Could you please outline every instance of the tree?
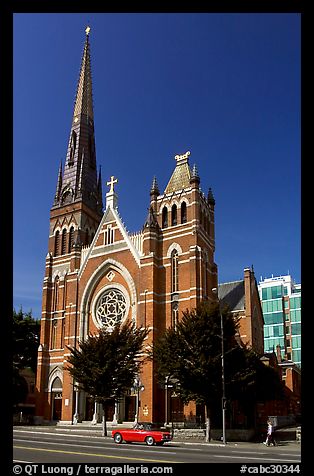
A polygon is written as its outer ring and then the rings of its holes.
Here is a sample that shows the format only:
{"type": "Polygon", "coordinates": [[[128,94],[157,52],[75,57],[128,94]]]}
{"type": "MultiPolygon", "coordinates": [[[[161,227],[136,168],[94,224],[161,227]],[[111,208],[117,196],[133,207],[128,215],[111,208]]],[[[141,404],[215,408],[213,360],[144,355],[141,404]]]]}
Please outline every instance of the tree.
{"type": "Polygon", "coordinates": [[[13,366],[20,370],[29,367],[36,373],[37,361],[37,355],[39,342],[40,328],[40,321],[33,318],[32,315],[32,310],[25,314],[22,309],[17,313],[13,308],[13,326],[12,330],[13,338],[13,366]]]}
{"type": "MultiPolygon", "coordinates": [[[[169,376],[177,380],[178,384],[176,391],[184,403],[191,401],[204,404],[206,413],[206,442],[210,441],[211,415],[211,410],[217,407],[222,398],[221,335],[221,317],[219,305],[215,303],[202,302],[195,310],[183,312],[183,316],[176,328],[167,329],[163,335],[154,343],[151,358],[155,359],[157,370],[157,377],[161,383],[169,376]]],[[[238,327],[238,322],[234,320],[233,316],[226,307],[222,312],[224,331],[224,370],[226,393],[229,399],[234,398],[251,403],[251,407],[259,399],[271,399],[275,394],[280,395],[281,384],[279,377],[274,370],[265,366],[260,360],[259,356],[251,350],[239,345],[235,337],[238,327]]]]}
{"type": "MultiPolygon", "coordinates": [[[[171,376],[179,382],[177,392],[185,404],[192,400],[205,405],[206,415],[206,441],[210,441],[210,409],[221,395],[221,339],[220,314],[218,304],[203,302],[193,310],[183,312],[183,317],[176,327],[167,329],[163,335],[156,341],[153,347],[151,356],[157,364],[157,377],[160,382],[164,382],[167,376],[171,376]]],[[[226,354],[238,347],[234,337],[238,326],[231,313],[223,311],[224,329],[224,349],[226,354]]]]}
{"type": "Polygon", "coordinates": [[[73,347],[67,346],[71,353],[68,359],[70,365],[66,368],[76,382],[103,407],[103,435],[107,436],[106,415],[106,405],[109,399],[118,399],[132,386],[135,378],[139,372],[144,360],[142,347],[143,343],[149,332],[148,328],[138,328],[132,323],[128,322],[124,324],[117,323],[111,332],[102,327],[97,335],[89,335],[85,341],[80,342],[78,349],[73,347]]]}
{"type": "Polygon", "coordinates": [[[13,338],[12,345],[13,381],[13,404],[15,405],[25,401],[28,390],[27,384],[24,378],[20,375],[20,371],[25,368],[29,368],[36,374],[37,360],[37,354],[39,342],[40,328],[40,321],[33,318],[32,315],[32,310],[25,314],[21,308],[18,313],[13,308],[13,317],[12,334],[13,338]]]}

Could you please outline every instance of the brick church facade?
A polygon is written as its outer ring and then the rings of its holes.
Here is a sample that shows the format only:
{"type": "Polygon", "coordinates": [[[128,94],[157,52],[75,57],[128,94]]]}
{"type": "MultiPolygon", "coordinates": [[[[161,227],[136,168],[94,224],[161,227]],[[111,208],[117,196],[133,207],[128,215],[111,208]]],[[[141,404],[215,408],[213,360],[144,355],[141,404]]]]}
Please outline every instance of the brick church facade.
{"type": "MultiPolygon", "coordinates": [[[[92,91],[89,32],[87,28],[83,54],[65,163],[60,165],[54,200],[51,210],[48,251],[44,278],[40,344],[38,353],[36,414],[38,421],[60,420],[66,422],[87,420],[100,421],[101,409],[82,391],[76,388],[69,373],[65,369],[69,351],[66,346],[76,346],[91,333],[96,333],[104,325],[109,331],[116,321],[132,320],[136,325],[149,327],[148,345],[167,328],[175,325],[184,310],[194,308],[203,299],[215,299],[212,289],[218,287],[217,268],[214,260],[215,242],[215,201],[210,188],[205,195],[200,188],[200,179],[196,167],[189,164],[189,152],[175,156],[175,161],[169,164],[169,180],[165,189],[160,191],[155,177],[147,193],[147,204],[143,211],[143,228],[137,233],[129,235],[118,212],[117,178],[110,176],[110,163],[106,171],[108,188],[103,204],[101,172],[97,170],[92,91]]],[[[140,393],[139,419],[143,421],[165,421],[167,391],[156,382],[153,362],[147,362],[139,378],[144,389],[140,393]]],[[[131,421],[135,420],[137,392],[133,387],[120,402],[112,402],[107,419],[114,421],[131,421]]],[[[178,415],[196,415],[195,404],[184,408],[174,397],[172,403],[178,415]]]]}

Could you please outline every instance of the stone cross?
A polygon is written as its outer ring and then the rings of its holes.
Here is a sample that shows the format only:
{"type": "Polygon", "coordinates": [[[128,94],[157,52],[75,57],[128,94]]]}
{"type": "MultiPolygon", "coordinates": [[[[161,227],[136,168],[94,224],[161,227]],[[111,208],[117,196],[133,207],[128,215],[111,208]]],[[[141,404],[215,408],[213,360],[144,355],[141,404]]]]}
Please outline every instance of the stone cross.
{"type": "Polygon", "coordinates": [[[107,183],[107,185],[111,187],[110,188],[109,193],[113,193],[114,191],[114,184],[118,183],[118,180],[113,177],[115,176],[111,176],[110,182],[109,180],[107,183]]]}

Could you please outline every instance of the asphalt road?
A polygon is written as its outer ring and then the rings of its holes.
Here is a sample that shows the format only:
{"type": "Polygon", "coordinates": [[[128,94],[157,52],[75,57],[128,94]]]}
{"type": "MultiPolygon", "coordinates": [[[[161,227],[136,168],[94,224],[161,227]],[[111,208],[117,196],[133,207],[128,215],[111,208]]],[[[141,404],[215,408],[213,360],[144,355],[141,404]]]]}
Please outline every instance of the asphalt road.
{"type": "Polygon", "coordinates": [[[124,463],[147,464],[202,463],[235,463],[258,464],[262,463],[273,464],[284,464],[294,465],[301,462],[301,449],[299,443],[283,443],[276,447],[266,447],[262,444],[244,443],[235,444],[231,443],[225,446],[218,444],[186,443],[173,441],[161,447],[149,447],[144,444],[115,444],[111,438],[81,435],[60,432],[50,433],[43,430],[31,431],[15,429],[13,433],[13,459],[15,463],[72,463],[117,464],[124,463]]]}

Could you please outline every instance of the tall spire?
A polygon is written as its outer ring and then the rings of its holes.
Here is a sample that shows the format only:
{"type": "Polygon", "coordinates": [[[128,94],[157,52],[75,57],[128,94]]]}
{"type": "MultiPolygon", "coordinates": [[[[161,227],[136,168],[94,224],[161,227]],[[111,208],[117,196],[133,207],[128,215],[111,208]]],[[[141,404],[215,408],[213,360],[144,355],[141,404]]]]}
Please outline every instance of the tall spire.
{"type": "Polygon", "coordinates": [[[58,179],[62,186],[58,198],[54,203],[54,207],[59,207],[72,202],[83,202],[90,208],[98,213],[102,213],[102,206],[101,189],[97,176],[96,153],[95,146],[93,104],[92,93],[92,81],[89,37],[90,27],[87,27],[85,40],[79,76],[77,87],[70,134],[67,151],[66,160],[64,167],[62,180],[58,179]]]}
{"type": "Polygon", "coordinates": [[[92,89],[91,66],[90,56],[90,52],[89,35],[90,29],[88,26],[85,31],[86,33],[86,37],[83,54],[80,73],[77,89],[74,111],[74,122],[80,114],[84,114],[93,120],[93,110],[92,89]]]}

